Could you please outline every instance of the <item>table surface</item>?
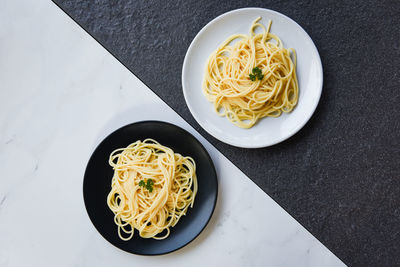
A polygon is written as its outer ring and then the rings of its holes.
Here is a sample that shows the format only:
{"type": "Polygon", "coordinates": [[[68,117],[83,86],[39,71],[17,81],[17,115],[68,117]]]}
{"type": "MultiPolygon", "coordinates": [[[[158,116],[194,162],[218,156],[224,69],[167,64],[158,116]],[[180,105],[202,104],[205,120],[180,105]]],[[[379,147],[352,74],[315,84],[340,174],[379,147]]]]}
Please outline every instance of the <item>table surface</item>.
{"type": "MultiPolygon", "coordinates": [[[[161,266],[192,267],[209,266],[345,266],[339,259],[244,174],[125,67],[51,1],[4,0],[0,13],[0,148],[0,267],[51,266],[161,266]],[[158,120],[170,122],[185,129],[194,135],[206,148],[215,164],[219,187],[216,208],[209,223],[201,234],[192,242],[183,248],[166,255],[148,257],[126,253],[107,242],[95,229],[86,213],[82,193],[83,176],[87,162],[96,145],[110,133],[124,125],[142,120],[158,120]]],[[[111,177],[97,177],[110,181],[111,177]]]]}
{"type": "MultiPolygon", "coordinates": [[[[200,259],[214,250],[219,252],[221,263],[230,258],[235,264],[260,265],[267,260],[272,265],[288,266],[298,263],[305,266],[340,265],[339,261],[302,227],[234,167],[235,165],[335,254],[347,264],[365,266],[400,265],[400,149],[399,74],[400,54],[399,33],[400,5],[395,1],[334,1],[321,3],[317,1],[209,1],[205,3],[192,0],[169,3],[162,1],[56,1],[58,5],[118,59],[111,56],[75,24],[62,17],[62,11],[41,1],[37,6],[6,0],[6,8],[0,11],[3,26],[0,30],[1,45],[0,80],[6,90],[1,90],[1,138],[2,177],[10,177],[1,181],[0,235],[0,266],[23,266],[30,259],[49,265],[65,254],[56,251],[47,259],[42,250],[50,248],[44,242],[55,242],[54,236],[58,237],[78,260],[65,261],[65,266],[78,262],[83,265],[112,262],[128,263],[132,258],[107,246],[85,220],[79,184],[86,160],[96,143],[118,125],[116,118],[124,109],[139,106],[145,102],[162,106],[162,115],[149,114],[175,123],[193,132],[208,148],[220,172],[220,183],[235,192],[242,185],[245,189],[243,207],[249,210],[249,216],[257,216],[258,207],[263,210],[269,229],[264,230],[261,241],[252,231],[240,231],[241,240],[247,240],[245,233],[254,238],[245,245],[250,248],[260,248],[245,256],[240,254],[240,247],[230,247],[222,251],[220,245],[236,243],[229,235],[247,224],[233,215],[236,201],[234,195],[223,192],[214,222],[198,240],[180,252],[153,260],[155,264],[161,260],[183,266],[185,259],[200,259]],[[183,58],[190,43],[199,30],[212,19],[229,10],[248,6],[264,7],[278,11],[294,19],[309,33],[320,53],[324,69],[324,86],[321,101],[312,119],[299,133],[283,143],[264,149],[241,149],[223,144],[204,132],[194,120],[184,102],[180,80],[183,58]],[[20,211],[19,204],[28,202],[43,208],[50,200],[45,198],[46,193],[74,219],[65,219],[71,229],[62,234],[52,225],[46,233],[31,204],[20,211]],[[76,166],[70,170],[53,156],[65,145],[68,164],[76,166]],[[59,182],[49,180],[53,175],[67,179],[75,177],[65,185],[76,197],[72,200],[59,182]],[[26,219],[22,212],[35,219],[32,226],[41,228],[37,232],[31,227],[24,231],[26,219]],[[183,118],[185,122],[154,95],[149,95],[148,88],[137,79],[142,81],[183,118]],[[6,231],[13,224],[22,233],[15,236],[6,231]],[[32,251],[25,257],[17,258],[20,251],[32,251]],[[225,180],[232,175],[239,178],[230,183],[225,180]],[[138,77],[123,69],[117,59],[138,77]],[[73,149],[83,149],[79,157],[73,149]],[[15,121],[8,119],[8,114],[14,114],[15,121]],[[113,126],[105,125],[106,120],[113,121],[113,126]],[[24,166],[13,163],[25,160],[24,166]],[[126,88],[138,88],[133,93],[126,88]],[[76,132],[71,131],[75,127],[82,127],[76,132]],[[109,98],[115,100],[110,108],[109,98]],[[79,244],[74,248],[69,247],[75,242],[79,244]],[[50,16],[40,18],[42,12],[50,16]],[[14,25],[14,17],[21,23],[14,25]],[[76,236],[85,236],[83,241],[76,236]]],[[[58,223],[47,211],[39,214],[51,224],[58,223]]],[[[127,122],[141,119],[124,114],[127,122]]],[[[137,257],[136,262],[145,262],[145,258],[137,257]]]]}
{"type": "Polygon", "coordinates": [[[225,0],[203,2],[190,0],[168,2],[155,0],[149,1],[81,1],[55,0],[59,5],[210,142],[329,248],[348,264],[367,265],[390,265],[394,261],[400,266],[400,117],[399,100],[400,30],[400,5],[398,1],[233,1],[225,0]],[[200,29],[215,17],[228,11],[243,7],[265,7],[285,14],[300,24],[309,34],[319,50],[324,70],[324,84],[321,100],[313,117],[300,132],[288,140],[275,146],[257,150],[236,148],[219,142],[202,130],[190,114],[182,95],[181,78],[182,63],[188,46],[200,29]]]}

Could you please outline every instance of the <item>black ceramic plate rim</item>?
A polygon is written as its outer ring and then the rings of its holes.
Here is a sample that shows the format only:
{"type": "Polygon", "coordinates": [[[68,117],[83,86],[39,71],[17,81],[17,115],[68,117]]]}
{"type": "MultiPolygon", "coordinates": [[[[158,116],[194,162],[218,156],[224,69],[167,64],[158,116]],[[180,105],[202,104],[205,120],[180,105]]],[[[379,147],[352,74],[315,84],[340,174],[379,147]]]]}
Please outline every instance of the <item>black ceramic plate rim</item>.
{"type": "MultiPolygon", "coordinates": [[[[178,250],[188,245],[200,235],[204,230],[209,223],[214,213],[218,196],[218,181],[215,167],[211,157],[208,152],[199,140],[188,131],[174,124],[168,122],[155,120],[146,120],[142,121],[139,121],[128,124],[117,129],[108,134],[96,147],[93,151],[87,163],[84,174],[82,186],[82,190],[84,203],[86,212],[92,224],[98,233],[109,243],[113,246],[121,250],[131,254],[145,256],[156,256],[168,254],[178,250]],[[167,125],[177,129],[178,130],[183,132],[192,138],[200,147],[205,152],[206,158],[212,168],[210,169],[213,173],[216,180],[216,192],[213,204],[212,210],[206,222],[202,228],[190,241],[163,253],[143,253],[133,252],[117,246],[109,241],[99,230],[93,220],[88,211],[88,208],[86,202],[86,198],[84,189],[85,185],[85,179],[87,175],[89,164],[93,159],[95,153],[106,139],[107,139],[116,132],[135,125],[145,124],[148,123],[154,123],[167,125]]],[[[161,242],[164,240],[158,240],[161,242]]]]}

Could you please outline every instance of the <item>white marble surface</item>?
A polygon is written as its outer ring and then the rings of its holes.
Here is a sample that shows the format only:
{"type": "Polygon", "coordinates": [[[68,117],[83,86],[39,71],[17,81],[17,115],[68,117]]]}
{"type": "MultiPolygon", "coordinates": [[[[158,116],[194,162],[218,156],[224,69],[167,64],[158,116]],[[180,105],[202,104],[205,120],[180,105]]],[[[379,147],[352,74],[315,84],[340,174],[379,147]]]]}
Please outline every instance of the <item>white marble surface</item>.
{"type": "Polygon", "coordinates": [[[0,11],[0,266],[145,266],[205,266],[315,266],[340,266],[345,265],[184,121],[56,6],[50,1],[2,0],[0,11]],[[172,122],[192,132],[205,146],[211,155],[217,168],[220,188],[216,210],[209,224],[201,235],[186,247],[168,255],[149,257],[128,254],[114,247],[103,239],[91,224],[84,207],[82,193],[82,178],[87,161],[94,148],[104,136],[124,124],[144,119],[156,119],[172,122]]]}

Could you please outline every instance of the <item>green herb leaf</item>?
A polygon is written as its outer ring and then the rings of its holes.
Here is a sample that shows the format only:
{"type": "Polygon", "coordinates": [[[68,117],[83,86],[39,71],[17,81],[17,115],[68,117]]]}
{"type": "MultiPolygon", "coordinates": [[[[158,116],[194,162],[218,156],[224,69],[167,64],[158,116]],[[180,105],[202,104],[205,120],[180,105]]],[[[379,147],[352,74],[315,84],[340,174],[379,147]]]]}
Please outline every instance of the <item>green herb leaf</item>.
{"type": "Polygon", "coordinates": [[[152,192],[153,190],[154,181],[151,179],[147,179],[147,183],[143,180],[139,181],[139,186],[146,188],[149,192],[152,192]]]}
{"type": "Polygon", "coordinates": [[[252,69],[252,73],[254,74],[249,74],[250,80],[255,81],[256,79],[261,80],[264,78],[264,74],[263,76],[262,71],[259,67],[255,67],[252,69]]]}
{"type": "Polygon", "coordinates": [[[154,191],[153,190],[154,181],[151,179],[147,179],[147,183],[143,180],[142,179],[139,183],[139,186],[141,186],[145,188],[150,192],[154,191]]]}
{"type": "Polygon", "coordinates": [[[255,67],[252,69],[252,73],[257,75],[262,73],[261,69],[257,67],[255,67]]]}

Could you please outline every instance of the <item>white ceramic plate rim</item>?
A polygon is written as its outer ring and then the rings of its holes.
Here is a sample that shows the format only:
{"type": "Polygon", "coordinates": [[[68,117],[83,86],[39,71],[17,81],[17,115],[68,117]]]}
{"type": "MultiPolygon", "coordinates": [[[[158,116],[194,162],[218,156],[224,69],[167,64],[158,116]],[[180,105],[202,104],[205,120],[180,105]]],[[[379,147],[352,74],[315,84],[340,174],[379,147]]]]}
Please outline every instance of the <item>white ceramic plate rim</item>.
{"type": "MultiPolygon", "coordinates": [[[[311,38],[307,33],[300,25],[290,18],[278,12],[268,9],[251,7],[249,8],[241,8],[227,12],[217,17],[211,21],[200,30],[191,43],[186,53],[183,64],[182,73],[182,85],[184,97],[187,105],[192,115],[204,130],[214,137],[221,141],[234,146],[245,148],[259,148],[271,146],[281,142],[289,138],[298,132],[309,120],[314,113],[318,105],[321,96],[323,83],[323,74],[322,63],[317,49],[311,38]],[[265,142],[251,143],[245,143],[237,142],[217,133],[213,131],[203,123],[199,116],[191,105],[191,102],[188,97],[187,89],[185,86],[185,78],[187,74],[189,62],[188,61],[188,56],[192,53],[199,38],[214,24],[228,16],[234,15],[235,13],[239,13],[246,10],[257,12],[269,12],[290,22],[297,25],[304,37],[308,39],[312,45],[312,49],[318,60],[318,72],[320,75],[317,96],[312,104],[312,111],[292,130],[283,135],[279,139],[271,141],[266,137],[265,142]]],[[[223,39],[219,42],[225,41],[223,39]]],[[[216,113],[215,116],[219,116],[216,113]]]]}

